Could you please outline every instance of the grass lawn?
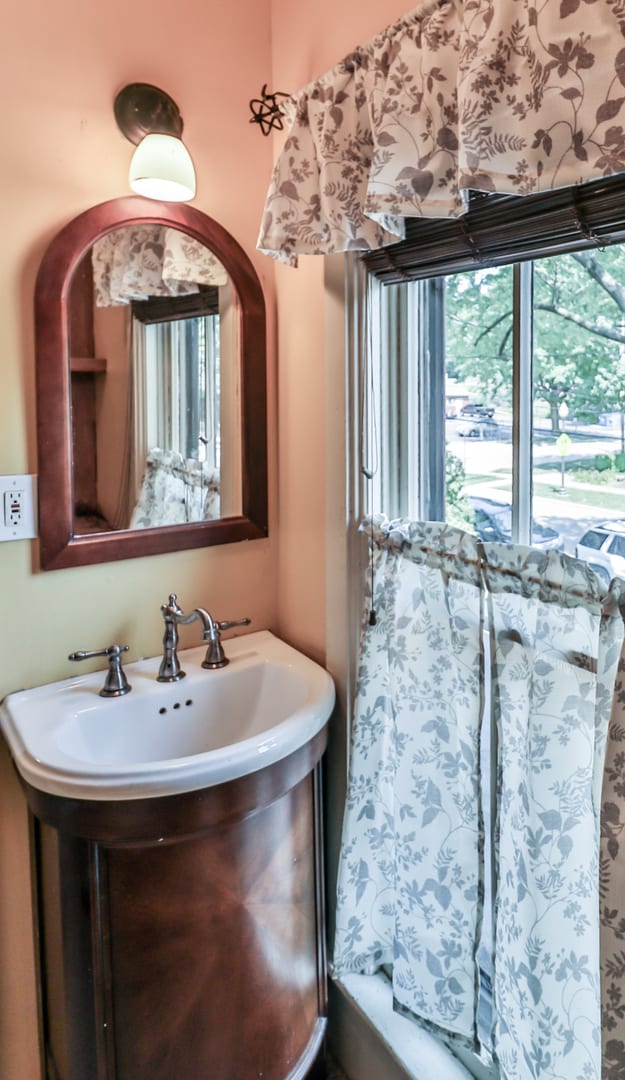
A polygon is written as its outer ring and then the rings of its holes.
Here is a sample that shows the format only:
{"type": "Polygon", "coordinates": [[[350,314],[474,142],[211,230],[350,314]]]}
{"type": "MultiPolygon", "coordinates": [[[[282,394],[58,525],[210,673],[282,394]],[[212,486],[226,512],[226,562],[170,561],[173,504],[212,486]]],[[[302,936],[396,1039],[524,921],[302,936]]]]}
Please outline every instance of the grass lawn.
{"type": "MultiPolygon", "coordinates": [[[[509,470],[494,470],[487,474],[465,474],[465,483],[466,485],[492,481],[499,479],[497,473],[506,473],[509,480],[509,470]]],[[[502,482],[506,482],[503,479],[502,477],[502,482]]]]}
{"type": "Polygon", "coordinates": [[[558,496],[565,505],[567,501],[589,506],[603,508],[607,511],[613,510],[625,513],[625,489],[622,495],[603,490],[590,490],[576,486],[573,478],[567,475],[564,492],[560,494],[560,486],[555,484],[535,483],[533,489],[535,495],[551,498],[558,496]]]}

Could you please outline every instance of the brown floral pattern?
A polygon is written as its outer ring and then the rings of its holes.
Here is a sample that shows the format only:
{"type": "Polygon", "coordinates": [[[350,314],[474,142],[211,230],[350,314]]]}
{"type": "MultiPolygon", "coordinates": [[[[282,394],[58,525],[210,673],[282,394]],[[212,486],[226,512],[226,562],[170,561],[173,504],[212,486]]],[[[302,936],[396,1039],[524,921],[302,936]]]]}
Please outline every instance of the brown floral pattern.
{"type": "Polygon", "coordinates": [[[463,214],[468,189],[524,194],[573,184],[625,170],[625,0],[491,0],[429,0],[290,99],[288,110],[291,124],[288,138],[274,170],[257,247],[294,265],[298,253],[321,253],[382,247],[402,237],[404,216],[453,217],[463,214]]]}
{"type": "Polygon", "coordinates": [[[614,694],[608,738],[602,794],[600,887],[601,909],[601,949],[603,1072],[603,1080],[624,1080],[625,1072],[625,657],[621,656],[614,694]]]}

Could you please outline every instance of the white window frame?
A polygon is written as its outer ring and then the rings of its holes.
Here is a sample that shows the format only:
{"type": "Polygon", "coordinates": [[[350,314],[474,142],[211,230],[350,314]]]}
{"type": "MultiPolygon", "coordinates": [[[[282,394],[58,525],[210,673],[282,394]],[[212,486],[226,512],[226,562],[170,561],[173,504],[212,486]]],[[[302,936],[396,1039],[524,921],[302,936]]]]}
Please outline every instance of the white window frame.
{"type": "MultiPolygon", "coordinates": [[[[383,512],[392,518],[400,516],[418,520],[445,520],[445,381],[444,278],[436,277],[395,285],[384,285],[370,274],[366,283],[369,326],[366,342],[365,404],[363,410],[365,459],[376,464],[367,497],[367,512],[383,512]]],[[[512,390],[513,398],[512,455],[512,541],[529,545],[531,533],[532,484],[532,431],[533,261],[513,264],[513,339],[512,390]]]]}

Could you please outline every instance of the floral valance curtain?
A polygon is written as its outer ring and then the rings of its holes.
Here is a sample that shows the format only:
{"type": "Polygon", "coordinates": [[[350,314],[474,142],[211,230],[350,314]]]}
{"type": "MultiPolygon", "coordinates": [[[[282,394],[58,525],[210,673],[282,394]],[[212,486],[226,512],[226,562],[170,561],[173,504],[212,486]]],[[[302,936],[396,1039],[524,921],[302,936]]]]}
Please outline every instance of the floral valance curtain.
{"type": "Polygon", "coordinates": [[[402,238],[405,216],[454,217],[463,214],[468,190],[525,194],[579,183],[625,169],[625,8],[621,0],[428,0],[294,96],[288,104],[289,134],[272,176],[257,247],[294,265],[298,254],[376,249],[402,238]]]}
{"type": "Polygon", "coordinates": [[[199,284],[218,286],[227,284],[227,274],[222,264],[211,251],[195,239],[176,229],[152,224],[140,224],[115,230],[100,238],[93,246],[92,257],[95,302],[98,307],[116,306],[155,296],[176,296],[197,293],[199,284]]]}
{"type": "MultiPolygon", "coordinates": [[[[614,582],[609,594],[582,563],[557,551],[544,552],[512,545],[484,544],[444,524],[378,521],[370,530],[374,559],[373,624],[364,618],[350,772],[339,873],[334,973],[373,972],[385,965],[391,977],[396,1008],[495,1057],[503,1080],[616,1080],[622,1076],[624,1021],[617,974],[624,960],[616,938],[625,936],[624,901],[618,891],[625,874],[616,838],[624,818],[621,747],[607,756],[613,788],[604,792],[604,834],[611,826],[612,891],[602,909],[604,997],[601,1001],[599,872],[601,787],[610,713],[618,662],[623,640],[623,582],[614,582]],[[492,987],[492,1021],[483,1022],[484,983],[492,987]],[[481,795],[486,782],[495,784],[496,807],[481,795]],[[601,1062],[602,1013],[611,1036],[604,1040],[604,1073],[601,1062]],[[494,859],[494,882],[484,891],[491,851],[494,859]],[[488,777],[489,741],[496,764],[488,777]]],[[[612,717],[611,746],[623,716],[612,717]]]]}

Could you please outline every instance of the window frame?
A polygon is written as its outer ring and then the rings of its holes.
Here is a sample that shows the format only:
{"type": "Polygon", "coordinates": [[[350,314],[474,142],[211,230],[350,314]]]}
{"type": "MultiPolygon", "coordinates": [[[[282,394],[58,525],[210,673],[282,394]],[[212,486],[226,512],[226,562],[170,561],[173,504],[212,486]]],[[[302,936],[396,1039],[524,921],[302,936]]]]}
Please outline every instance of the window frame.
{"type": "Polygon", "coordinates": [[[360,256],[366,270],[371,315],[378,311],[382,324],[392,306],[395,325],[405,330],[396,342],[398,357],[393,359],[388,336],[369,326],[370,368],[374,367],[375,345],[386,347],[387,369],[377,382],[371,378],[371,402],[365,411],[369,417],[378,409],[379,434],[370,427],[369,441],[378,442],[375,458],[380,461],[380,477],[370,485],[367,507],[394,516],[435,520],[445,520],[445,373],[444,306],[438,303],[446,277],[485,268],[512,265],[512,542],[530,545],[532,534],[533,477],[532,430],[533,402],[533,265],[540,259],[625,242],[625,175],[620,174],[579,186],[525,196],[471,194],[469,209],[464,217],[451,221],[408,219],[404,241],[360,256]],[[396,398],[394,414],[385,413],[385,402],[396,398]],[[390,441],[382,438],[395,424],[398,430],[390,441]],[[416,290],[409,303],[409,290],[416,290]]]}

